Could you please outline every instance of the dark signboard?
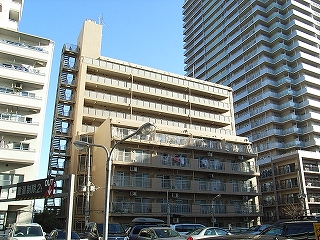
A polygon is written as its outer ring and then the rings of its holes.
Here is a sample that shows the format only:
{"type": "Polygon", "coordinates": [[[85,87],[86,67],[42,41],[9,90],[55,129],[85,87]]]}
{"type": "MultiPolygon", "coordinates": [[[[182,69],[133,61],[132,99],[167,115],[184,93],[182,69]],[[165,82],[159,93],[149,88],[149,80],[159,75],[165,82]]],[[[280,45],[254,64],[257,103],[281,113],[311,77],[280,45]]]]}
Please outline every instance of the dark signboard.
{"type": "Polygon", "coordinates": [[[45,178],[47,179],[42,179],[33,181],[17,183],[16,201],[17,200],[33,199],[38,198],[49,198],[53,196],[55,182],[55,178],[45,178]]]}

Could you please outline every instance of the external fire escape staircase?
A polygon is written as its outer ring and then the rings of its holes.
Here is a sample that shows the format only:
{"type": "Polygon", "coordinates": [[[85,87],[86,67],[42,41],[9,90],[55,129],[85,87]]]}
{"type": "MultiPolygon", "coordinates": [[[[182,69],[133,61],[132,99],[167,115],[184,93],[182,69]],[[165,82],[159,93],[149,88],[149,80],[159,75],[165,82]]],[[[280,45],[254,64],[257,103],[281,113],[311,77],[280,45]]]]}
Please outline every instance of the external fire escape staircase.
{"type": "MultiPolygon", "coordinates": [[[[50,150],[47,177],[55,177],[63,176],[68,174],[68,168],[70,161],[70,149],[72,134],[73,111],[75,102],[74,100],[74,96],[77,83],[77,62],[79,50],[77,46],[68,44],[65,44],[62,50],[57,90],[53,124],[50,150]]],[[[64,205],[67,204],[65,199],[47,198],[49,199],[45,199],[44,207],[48,210],[56,210],[58,214],[61,218],[65,218],[67,213],[65,211],[64,205]]],[[[66,184],[63,179],[57,182],[55,188],[55,193],[61,193],[65,192],[66,184]]]]}

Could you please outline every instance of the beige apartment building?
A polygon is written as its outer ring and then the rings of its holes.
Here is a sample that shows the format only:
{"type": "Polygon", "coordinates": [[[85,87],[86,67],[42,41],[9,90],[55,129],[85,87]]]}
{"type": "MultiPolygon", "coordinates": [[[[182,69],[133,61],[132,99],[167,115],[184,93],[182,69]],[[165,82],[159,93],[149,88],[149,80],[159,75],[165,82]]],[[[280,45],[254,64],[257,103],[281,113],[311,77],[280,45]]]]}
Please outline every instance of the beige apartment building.
{"type": "Polygon", "coordinates": [[[242,1],[231,0],[227,1],[213,0],[185,0],[183,7],[185,63],[185,75],[227,86],[232,87],[237,135],[247,137],[258,153],[257,162],[260,168],[260,182],[262,193],[261,203],[264,207],[264,215],[263,222],[271,223],[283,219],[291,218],[295,214],[319,214],[320,199],[318,193],[320,188],[319,153],[320,118],[319,53],[320,6],[319,1],[313,0],[278,1],[262,1],[258,0],[242,1]]]}
{"type": "MultiPolygon", "coordinates": [[[[115,148],[112,155],[110,206],[109,221],[129,224],[134,217],[155,217],[171,223],[190,222],[226,227],[230,224],[240,227],[259,222],[262,210],[258,203],[259,189],[256,178],[260,175],[255,160],[256,155],[248,138],[236,136],[233,106],[232,88],[131,63],[105,57],[100,55],[102,39],[102,26],[90,20],[86,20],[79,36],[77,46],[65,45],[62,50],[60,74],[57,92],[56,107],[48,174],[52,176],[60,176],[72,173],[76,175],[76,190],[73,215],[74,229],[83,230],[85,220],[103,223],[106,182],[106,153],[102,147],[93,147],[79,151],[72,145],[76,139],[104,146],[110,149],[119,141],[133,132],[144,123],[150,122],[156,126],[156,131],[148,135],[136,135],[123,142],[115,148]],[[85,206],[89,198],[90,203],[89,216],[85,206]]],[[[67,211],[67,204],[64,199],[47,199],[45,207],[58,209],[63,219],[67,211]]],[[[57,183],[56,191],[67,191],[62,183],[57,183]]]]}

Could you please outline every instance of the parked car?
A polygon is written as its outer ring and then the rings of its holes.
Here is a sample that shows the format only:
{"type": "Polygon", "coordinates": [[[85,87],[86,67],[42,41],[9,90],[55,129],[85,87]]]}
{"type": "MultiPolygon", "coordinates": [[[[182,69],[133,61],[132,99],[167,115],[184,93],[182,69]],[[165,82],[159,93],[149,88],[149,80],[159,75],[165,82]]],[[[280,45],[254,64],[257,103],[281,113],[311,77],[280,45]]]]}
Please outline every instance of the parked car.
{"type": "Polygon", "coordinates": [[[126,234],[129,240],[135,240],[138,236],[138,235],[141,230],[141,229],[151,227],[163,226],[164,222],[163,220],[154,218],[137,218],[133,219],[130,225],[126,230],[126,234]]]}
{"type": "Polygon", "coordinates": [[[34,240],[32,239],[39,240],[45,240],[45,233],[40,225],[36,223],[14,223],[10,228],[7,238],[9,240],[34,240]]]}
{"type": "MultiPolygon", "coordinates": [[[[98,240],[103,239],[103,224],[101,223],[89,222],[85,227],[83,234],[84,237],[90,240],[98,240]]],[[[126,240],[128,239],[124,230],[121,224],[117,223],[109,223],[108,226],[108,240],[126,240]]]]}
{"type": "Polygon", "coordinates": [[[189,233],[185,236],[187,240],[193,240],[204,239],[215,236],[223,236],[232,235],[230,232],[224,229],[217,227],[208,227],[206,228],[199,228],[189,233]]]}
{"type": "Polygon", "coordinates": [[[180,223],[178,224],[174,224],[170,225],[171,228],[179,232],[180,235],[185,235],[190,232],[194,231],[196,229],[201,228],[205,228],[205,226],[201,224],[195,223],[180,223]]]}
{"type": "Polygon", "coordinates": [[[137,240],[152,240],[156,239],[167,240],[185,240],[185,238],[181,236],[178,232],[169,227],[147,227],[149,228],[144,228],[140,231],[138,235],[137,240]]]}
{"type": "MultiPolygon", "coordinates": [[[[54,229],[56,230],[52,230],[48,236],[45,238],[48,240],[65,240],[67,232],[65,230],[59,229],[54,229]]],[[[89,240],[86,238],[81,238],[79,234],[77,232],[73,231],[71,231],[71,240],[89,240]]]]}
{"type": "Polygon", "coordinates": [[[260,225],[255,225],[251,227],[246,231],[242,232],[245,234],[251,234],[255,235],[259,234],[268,227],[271,225],[269,224],[264,224],[260,225]]]}
{"type": "Polygon", "coordinates": [[[205,238],[205,240],[212,240],[233,239],[241,239],[245,240],[247,239],[270,240],[293,240],[291,239],[298,240],[316,240],[315,235],[314,228],[313,224],[317,222],[312,220],[304,220],[300,221],[287,221],[276,223],[268,227],[259,234],[257,235],[247,234],[231,235],[220,237],[205,238]]]}

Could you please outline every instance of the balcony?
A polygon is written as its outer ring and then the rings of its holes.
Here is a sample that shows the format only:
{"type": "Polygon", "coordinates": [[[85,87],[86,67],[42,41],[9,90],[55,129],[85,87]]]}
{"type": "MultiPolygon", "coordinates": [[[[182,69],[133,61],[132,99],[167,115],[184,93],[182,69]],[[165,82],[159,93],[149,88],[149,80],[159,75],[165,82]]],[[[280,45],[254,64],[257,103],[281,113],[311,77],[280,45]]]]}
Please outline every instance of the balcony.
{"type": "Polygon", "coordinates": [[[1,92],[0,95],[4,97],[0,100],[1,104],[10,105],[8,106],[13,105],[21,108],[25,108],[37,110],[39,111],[41,108],[41,99],[31,98],[21,96],[13,94],[9,94],[3,95],[1,92]]]}
{"type": "MultiPolygon", "coordinates": [[[[186,119],[191,118],[196,119],[207,122],[211,124],[215,124],[224,127],[230,125],[230,116],[225,116],[221,114],[210,113],[213,111],[209,109],[205,111],[201,111],[189,109],[189,107],[176,107],[171,105],[159,103],[137,99],[132,99],[128,97],[111,94],[105,94],[98,92],[86,90],[85,93],[85,97],[87,101],[99,101],[104,103],[102,104],[109,104],[114,107],[126,109],[129,107],[131,107],[140,111],[148,112],[153,114],[155,113],[159,113],[176,118],[182,118],[186,119]]],[[[221,107],[216,104],[220,111],[226,112],[227,108],[223,103],[221,107]]]]}
{"type": "Polygon", "coordinates": [[[28,69],[27,67],[20,65],[16,65],[5,63],[0,63],[0,69],[1,69],[0,73],[0,77],[7,79],[11,79],[13,80],[26,82],[40,85],[44,85],[44,76],[46,76],[37,69],[32,68],[28,69]]]}
{"type": "Polygon", "coordinates": [[[42,63],[46,63],[48,58],[48,52],[46,51],[42,48],[38,46],[34,46],[25,44],[21,42],[19,42],[8,40],[1,39],[0,42],[0,52],[12,54],[16,56],[20,56],[27,59],[30,59],[30,55],[34,61],[37,61],[42,63]]]}
{"type": "Polygon", "coordinates": [[[313,164],[305,164],[303,165],[303,169],[304,171],[313,172],[319,172],[319,167],[317,165],[313,164]]]}
{"type": "Polygon", "coordinates": [[[296,164],[290,164],[283,166],[279,166],[279,167],[275,169],[275,173],[276,177],[278,175],[282,175],[292,173],[296,173],[298,169],[297,168],[295,165],[296,164]]]}
{"type": "Polygon", "coordinates": [[[38,124],[31,124],[15,121],[4,121],[0,119],[0,131],[3,132],[7,132],[11,134],[16,134],[23,135],[32,136],[36,137],[37,136],[39,132],[39,128],[38,124]]]}
{"type": "Polygon", "coordinates": [[[33,118],[26,117],[19,115],[15,114],[4,113],[0,114],[0,132],[6,132],[34,136],[34,137],[38,135],[39,128],[39,124],[37,123],[31,123],[32,119],[33,118]]]}
{"type": "MultiPolygon", "coordinates": [[[[245,143],[239,143],[229,142],[224,139],[218,140],[209,139],[192,137],[192,136],[185,137],[185,136],[174,135],[159,133],[157,133],[153,136],[147,136],[142,138],[138,135],[132,137],[130,141],[138,140],[141,142],[152,142],[158,145],[187,148],[191,149],[195,149],[199,150],[200,149],[208,151],[214,151],[243,154],[246,155],[250,154],[255,155],[252,148],[251,144],[245,143]]],[[[121,139],[127,136],[131,133],[129,129],[117,128],[113,132],[113,136],[114,140],[121,139]]]]}
{"type": "Polygon", "coordinates": [[[301,204],[301,200],[297,197],[299,196],[295,196],[293,197],[284,197],[280,199],[278,203],[281,204],[288,204],[297,203],[301,204]]]}
{"type": "Polygon", "coordinates": [[[219,161],[214,160],[216,159],[207,158],[205,163],[203,159],[196,159],[179,156],[179,154],[156,155],[152,155],[147,153],[136,155],[132,153],[127,152],[125,153],[118,154],[114,156],[113,163],[119,165],[128,165],[128,163],[132,163],[130,165],[135,166],[139,168],[148,167],[166,169],[179,169],[183,168],[185,170],[194,171],[210,174],[218,173],[225,174],[244,174],[250,176],[259,174],[257,166],[253,165],[248,162],[241,163],[234,163],[219,161]]]}
{"type": "Polygon", "coordinates": [[[306,184],[306,187],[309,188],[320,187],[320,181],[313,179],[307,179],[305,180],[306,184]]]}
{"type": "Polygon", "coordinates": [[[307,202],[311,203],[315,203],[319,204],[320,202],[320,195],[318,194],[310,194],[309,196],[308,194],[308,199],[309,201],[307,202]]]}
{"type": "Polygon", "coordinates": [[[195,192],[200,194],[217,193],[229,194],[236,195],[251,195],[255,196],[259,191],[258,186],[253,186],[249,184],[245,183],[227,183],[220,180],[214,179],[209,179],[205,181],[201,181],[185,179],[165,179],[146,177],[137,177],[133,176],[113,176],[111,183],[114,190],[118,189],[127,190],[129,191],[133,189],[144,195],[151,191],[160,191],[164,192],[168,190],[173,190],[178,192],[182,194],[187,194],[191,192],[195,192]]]}
{"type": "Polygon", "coordinates": [[[268,185],[270,186],[262,186],[261,188],[261,192],[270,192],[274,190],[274,186],[272,185],[268,185]]]}
{"type": "Polygon", "coordinates": [[[19,165],[24,166],[29,166],[33,164],[36,158],[36,151],[28,148],[25,148],[25,146],[21,144],[19,144],[20,147],[18,149],[18,145],[9,144],[5,145],[1,147],[0,145],[0,162],[3,163],[10,163],[19,165]]]}
{"type": "MultiPolygon", "coordinates": [[[[140,213],[146,214],[148,216],[160,215],[162,216],[168,213],[168,203],[156,203],[150,201],[146,203],[128,202],[112,202],[110,212],[111,210],[112,215],[122,214],[128,214],[128,215],[140,213]]],[[[213,209],[215,217],[235,217],[240,215],[251,216],[249,215],[256,216],[261,214],[261,206],[257,205],[235,204],[215,204],[213,209]]],[[[182,214],[187,217],[193,216],[212,217],[212,204],[180,204],[172,202],[169,202],[170,212],[172,214],[182,214]]]]}

